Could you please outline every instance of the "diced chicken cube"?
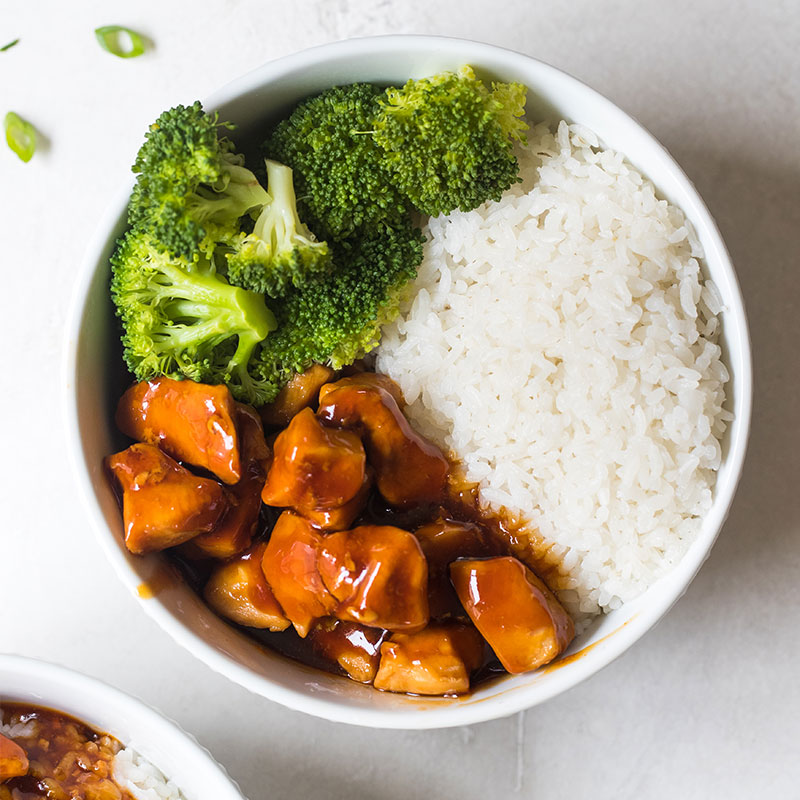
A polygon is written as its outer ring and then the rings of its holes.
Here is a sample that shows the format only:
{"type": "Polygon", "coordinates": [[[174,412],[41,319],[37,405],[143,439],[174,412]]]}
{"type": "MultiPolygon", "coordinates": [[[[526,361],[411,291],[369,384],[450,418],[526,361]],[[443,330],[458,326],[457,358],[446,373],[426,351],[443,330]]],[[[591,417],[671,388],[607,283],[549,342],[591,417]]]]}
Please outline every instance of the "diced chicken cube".
{"type": "Polygon", "coordinates": [[[459,560],[450,564],[450,576],[460,600],[476,627],[487,641],[506,670],[511,673],[521,673],[535,669],[551,661],[566,649],[574,636],[573,622],[556,598],[538,577],[516,558],[507,556],[481,560],[459,560]]]}
{"type": "Polygon", "coordinates": [[[241,451],[241,462],[246,465],[256,460],[266,473],[271,462],[272,454],[266,440],[262,421],[257,411],[251,406],[241,403],[236,403],[235,421],[239,436],[241,451]]]}
{"type": "MultiPolygon", "coordinates": [[[[372,372],[366,372],[362,370],[355,370],[352,374],[346,375],[335,382],[325,384],[319,390],[319,402],[321,403],[329,392],[347,386],[352,388],[359,387],[366,390],[378,389],[387,391],[394,399],[400,409],[404,408],[405,402],[401,391],[397,383],[388,376],[384,374],[372,372]]],[[[342,371],[347,373],[347,367],[342,371]]]]}
{"type": "Polygon", "coordinates": [[[406,531],[390,526],[361,526],[351,530],[328,535],[320,542],[318,568],[326,587],[337,601],[334,613],[338,618],[393,631],[413,631],[422,629],[428,623],[429,615],[427,595],[427,564],[416,538],[406,531]]]}
{"type": "Polygon", "coordinates": [[[261,542],[250,548],[247,552],[235,559],[220,565],[212,573],[204,589],[204,596],[209,605],[220,615],[240,625],[250,627],[275,631],[285,630],[290,624],[277,601],[264,575],[262,568],[262,561],[267,543],[261,542]]]}
{"type": "Polygon", "coordinates": [[[447,519],[440,519],[415,529],[414,534],[419,541],[430,567],[444,568],[457,558],[470,557],[478,557],[491,554],[494,549],[479,526],[469,522],[447,519]]]}
{"type": "Polygon", "coordinates": [[[366,504],[372,484],[371,471],[367,470],[361,490],[349,501],[343,505],[335,508],[311,510],[306,508],[303,512],[303,516],[317,528],[324,532],[335,532],[348,529],[363,510],[366,504]]]}
{"type": "Polygon", "coordinates": [[[29,768],[29,762],[25,752],[16,742],[0,733],[0,783],[9,779],[26,775],[29,768]]]}
{"type": "Polygon", "coordinates": [[[384,630],[365,626],[352,622],[327,618],[318,622],[312,629],[308,637],[315,651],[325,659],[338,664],[351,679],[364,683],[371,683],[376,675],[380,658],[380,648],[388,633],[384,630]]]}
{"type": "Polygon", "coordinates": [[[333,377],[334,371],[328,367],[320,364],[314,364],[308,370],[292,377],[279,393],[273,402],[262,407],[259,411],[264,424],[271,427],[286,427],[294,416],[306,407],[316,406],[320,388],[333,377]]]}
{"type": "Polygon", "coordinates": [[[317,567],[317,550],[323,537],[308,521],[291,511],[285,511],[279,518],[273,529],[262,559],[262,568],[266,579],[281,607],[301,637],[305,637],[315,621],[332,613],[336,602],[324,585],[317,567]]]}
{"type": "Polygon", "coordinates": [[[227,492],[231,507],[214,530],[197,536],[186,545],[189,554],[208,556],[219,559],[226,559],[241,553],[249,547],[258,524],[261,505],[261,492],[265,482],[269,450],[265,442],[261,421],[257,414],[249,406],[237,405],[237,424],[239,429],[242,452],[243,474],[239,482],[230,487],[227,492]]]}
{"type": "Polygon", "coordinates": [[[375,468],[377,489],[391,505],[400,507],[435,501],[441,497],[448,476],[448,464],[441,451],[414,431],[401,411],[394,393],[386,387],[387,377],[363,374],[345,378],[321,388],[318,416],[330,424],[344,428],[352,428],[362,433],[371,465],[375,468]]]}
{"type": "Polygon", "coordinates": [[[418,528],[413,532],[419,542],[428,564],[429,578],[429,589],[428,594],[431,617],[435,619],[450,615],[463,616],[463,608],[450,581],[448,569],[450,563],[462,557],[474,558],[495,555],[495,549],[484,532],[475,524],[445,519],[441,519],[418,528]]]}
{"type": "Polygon", "coordinates": [[[349,431],[339,431],[322,425],[310,409],[303,409],[277,438],[274,445],[274,456],[262,494],[263,501],[268,505],[293,508],[301,514],[311,511],[339,508],[353,499],[364,487],[366,457],[362,443],[357,435],[349,431]]]}
{"type": "Polygon", "coordinates": [[[140,382],[129,388],[120,399],[116,414],[116,423],[120,430],[135,440],[158,446],[175,459],[206,469],[218,476],[225,484],[234,484],[242,477],[238,434],[235,422],[236,402],[225,385],[207,385],[188,380],[177,381],[166,378],[159,378],[148,382],[140,382]]]}
{"type": "Polygon", "coordinates": [[[433,623],[420,632],[411,634],[394,633],[389,640],[382,644],[379,669],[374,681],[374,687],[384,690],[424,695],[450,695],[464,693],[469,690],[471,673],[481,664],[485,642],[473,626],[455,622],[442,623],[433,623]]]}
{"type": "Polygon", "coordinates": [[[195,476],[155,446],[147,444],[135,444],[124,451],[108,457],[107,466],[122,489],[125,543],[128,549],[135,554],[144,554],[165,549],[185,542],[199,534],[212,530],[222,518],[229,506],[223,487],[214,480],[195,476]]]}

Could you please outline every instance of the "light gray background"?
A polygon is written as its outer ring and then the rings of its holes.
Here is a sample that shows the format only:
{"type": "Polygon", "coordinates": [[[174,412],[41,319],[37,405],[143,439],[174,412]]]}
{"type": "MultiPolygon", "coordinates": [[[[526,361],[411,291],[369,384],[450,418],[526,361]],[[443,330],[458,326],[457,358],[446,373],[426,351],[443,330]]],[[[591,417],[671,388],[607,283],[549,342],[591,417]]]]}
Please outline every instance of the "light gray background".
{"type": "Polygon", "coordinates": [[[12,3],[5,0],[0,18],[0,44],[19,36],[21,44],[0,56],[0,113],[12,108],[35,123],[49,141],[26,166],[0,145],[0,341],[3,345],[0,474],[0,650],[60,661],[140,695],[195,734],[228,768],[251,800],[406,798],[735,798],[800,796],[800,635],[800,468],[798,349],[800,187],[800,2],[681,0],[530,2],[462,0],[162,0],[12,3]],[[248,694],[194,660],[156,627],[118,583],[89,531],[64,454],[59,393],[62,334],[69,297],[85,244],[124,177],[147,124],[165,107],[200,97],[261,62],[325,41],[371,33],[442,33],[492,42],[533,55],[583,79],[637,118],[667,146],[695,182],[721,227],[741,279],[754,345],[756,399],[749,457],[732,513],[710,558],[688,592],[662,623],[610,668],[565,695],[515,718],[439,732],[370,731],[317,721],[248,694]],[[93,41],[95,26],[123,23],[151,35],[157,47],[144,58],[125,61],[106,55],[93,41]]]}

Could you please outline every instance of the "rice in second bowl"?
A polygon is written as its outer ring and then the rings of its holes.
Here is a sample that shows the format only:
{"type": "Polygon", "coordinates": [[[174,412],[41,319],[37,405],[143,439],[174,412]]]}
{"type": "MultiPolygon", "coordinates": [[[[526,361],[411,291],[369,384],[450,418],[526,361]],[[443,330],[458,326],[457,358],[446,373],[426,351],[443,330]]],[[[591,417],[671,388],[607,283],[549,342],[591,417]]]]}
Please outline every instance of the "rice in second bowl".
{"type": "Polygon", "coordinates": [[[728,376],[717,341],[722,308],[717,289],[701,273],[702,250],[681,210],[658,198],[654,186],[616,152],[602,148],[591,130],[561,122],[555,132],[545,125],[535,127],[520,155],[522,184],[476,210],[428,221],[426,256],[400,318],[384,329],[376,367],[398,382],[409,405],[406,411],[416,427],[461,461],[468,480],[479,483],[481,503],[523,517],[561,562],[562,573],[553,589],[577,619],[616,607],[638,595],[676,564],[700,530],[701,518],[711,507],[714,481],[721,461],[720,439],[732,417],[723,407],[728,376]]]}
{"type": "Polygon", "coordinates": [[[56,710],[28,704],[6,703],[7,715],[0,706],[0,734],[14,741],[30,759],[27,775],[17,776],[18,780],[29,781],[24,790],[13,784],[5,784],[0,773],[0,798],[10,797],[15,800],[25,797],[51,796],[90,797],[94,800],[111,800],[123,798],[139,800],[186,800],[180,789],[157,768],[130,746],[124,746],[112,736],[95,730],[80,720],[56,710]]]}

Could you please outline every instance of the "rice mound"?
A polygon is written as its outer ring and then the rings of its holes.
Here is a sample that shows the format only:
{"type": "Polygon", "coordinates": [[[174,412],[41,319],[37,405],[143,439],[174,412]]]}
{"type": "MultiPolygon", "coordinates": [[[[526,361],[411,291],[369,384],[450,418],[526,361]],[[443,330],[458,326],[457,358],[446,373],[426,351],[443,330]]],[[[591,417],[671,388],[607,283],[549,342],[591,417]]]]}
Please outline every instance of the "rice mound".
{"type": "Polygon", "coordinates": [[[161,771],[143,757],[132,747],[128,746],[118,752],[114,759],[113,777],[117,784],[139,800],[184,800],[184,797],[175,783],[164,776],[161,771]]]}
{"type": "Polygon", "coordinates": [[[520,516],[551,545],[550,553],[561,560],[563,574],[553,587],[569,611],[580,620],[633,599],[677,563],[699,531],[702,517],[709,509],[721,454],[719,441],[733,415],[722,408],[728,376],[717,341],[723,302],[714,284],[701,276],[701,246],[681,210],[658,198],[654,186],[616,152],[603,148],[590,130],[561,121],[555,132],[544,123],[531,130],[528,146],[519,150],[522,180],[499,201],[428,221],[425,258],[398,319],[384,328],[375,366],[401,385],[414,426],[460,461],[469,480],[479,483],[481,504],[520,516]]]}

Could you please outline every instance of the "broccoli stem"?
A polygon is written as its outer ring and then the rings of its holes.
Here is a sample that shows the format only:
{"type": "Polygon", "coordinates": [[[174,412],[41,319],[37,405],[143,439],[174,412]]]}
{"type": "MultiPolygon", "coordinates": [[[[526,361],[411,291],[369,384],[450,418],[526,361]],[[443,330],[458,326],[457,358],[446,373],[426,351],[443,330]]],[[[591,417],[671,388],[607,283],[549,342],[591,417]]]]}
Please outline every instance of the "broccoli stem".
{"type": "Polygon", "coordinates": [[[158,270],[168,279],[169,285],[159,286],[160,290],[157,294],[165,299],[182,301],[172,307],[183,317],[207,320],[209,325],[227,336],[236,331],[247,331],[259,341],[265,338],[277,325],[274,315],[266,306],[262,295],[229,285],[213,272],[204,273],[198,269],[188,272],[168,263],[161,263],[158,270]]]}
{"type": "Polygon", "coordinates": [[[290,237],[298,230],[305,232],[305,227],[300,220],[296,210],[296,197],[293,185],[292,169],[275,161],[267,159],[266,163],[268,193],[272,199],[259,216],[254,227],[254,234],[264,241],[270,242],[275,250],[280,243],[290,237]]]}
{"type": "Polygon", "coordinates": [[[208,189],[199,185],[193,197],[187,198],[186,206],[198,222],[222,221],[232,217],[237,217],[253,209],[261,209],[271,198],[249,169],[235,164],[225,164],[219,181],[208,189]]]}
{"type": "Polygon", "coordinates": [[[235,164],[227,164],[224,168],[228,181],[224,191],[233,198],[238,201],[239,207],[244,207],[248,210],[256,207],[260,207],[269,202],[270,196],[250,170],[243,166],[235,164]]]}

